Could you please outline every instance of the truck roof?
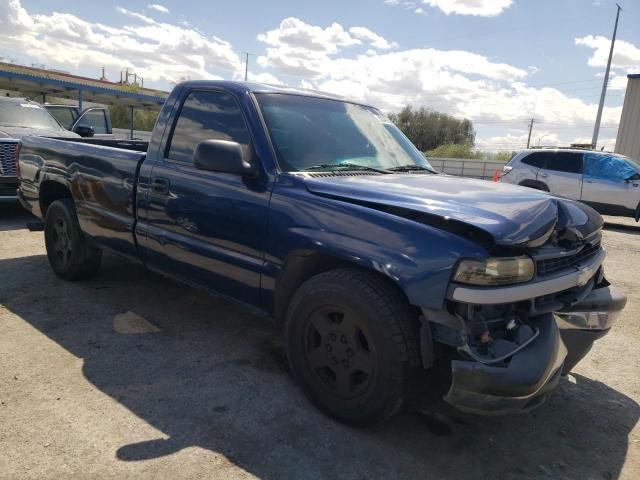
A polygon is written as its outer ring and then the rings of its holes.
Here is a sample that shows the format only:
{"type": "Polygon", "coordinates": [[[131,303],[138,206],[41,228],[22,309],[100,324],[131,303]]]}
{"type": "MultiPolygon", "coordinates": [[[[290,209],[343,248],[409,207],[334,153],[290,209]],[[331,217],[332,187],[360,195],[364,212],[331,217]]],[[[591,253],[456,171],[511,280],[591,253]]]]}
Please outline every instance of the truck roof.
{"type": "Polygon", "coordinates": [[[38,103],[23,97],[12,97],[0,96],[0,102],[15,103],[29,103],[37,105],[41,106],[38,103]]]}
{"type": "Polygon", "coordinates": [[[179,86],[183,86],[191,88],[204,87],[218,87],[232,92],[237,94],[254,93],[273,93],[297,95],[335,100],[364,105],[366,104],[337,95],[331,93],[318,91],[309,89],[267,84],[254,82],[205,80],[201,81],[186,81],[179,84],[179,86]]]}

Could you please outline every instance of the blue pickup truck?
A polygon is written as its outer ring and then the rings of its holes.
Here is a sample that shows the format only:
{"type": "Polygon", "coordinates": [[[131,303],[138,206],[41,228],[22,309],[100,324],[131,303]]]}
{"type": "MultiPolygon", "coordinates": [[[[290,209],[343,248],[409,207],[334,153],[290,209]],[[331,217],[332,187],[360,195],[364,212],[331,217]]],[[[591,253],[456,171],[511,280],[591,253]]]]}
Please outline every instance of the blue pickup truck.
{"type": "Polygon", "coordinates": [[[432,391],[442,388],[445,400],[459,409],[492,415],[533,410],[609,328],[627,299],[607,282],[603,273],[602,218],[588,206],[526,188],[439,174],[401,132],[376,108],[327,94],[258,84],[216,81],[189,81],[176,86],[162,109],[149,143],[86,139],[23,138],[20,151],[20,202],[44,221],[47,255],[53,271],[64,280],[80,280],[98,272],[103,249],[144,264],[148,269],[246,305],[272,317],[282,326],[292,375],[311,401],[330,416],[353,425],[377,424],[400,410],[419,390],[419,382],[445,382],[426,386],[432,391]]]}

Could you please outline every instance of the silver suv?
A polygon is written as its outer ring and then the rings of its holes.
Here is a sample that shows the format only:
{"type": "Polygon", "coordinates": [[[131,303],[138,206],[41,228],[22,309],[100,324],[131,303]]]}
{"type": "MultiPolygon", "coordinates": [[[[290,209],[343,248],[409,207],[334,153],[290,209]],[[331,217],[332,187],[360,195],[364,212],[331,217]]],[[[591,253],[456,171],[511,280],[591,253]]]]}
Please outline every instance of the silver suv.
{"type": "Polygon", "coordinates": [[[638,221],[640,214],[640,164],[629,158],[621,155],[584,149],[549,149],[542,148],[522,150],[504,168],[499,181],[519,185],[546,191],[561,196],[581,201],[591,206],[602,214],[633,217],[638,221]]]}

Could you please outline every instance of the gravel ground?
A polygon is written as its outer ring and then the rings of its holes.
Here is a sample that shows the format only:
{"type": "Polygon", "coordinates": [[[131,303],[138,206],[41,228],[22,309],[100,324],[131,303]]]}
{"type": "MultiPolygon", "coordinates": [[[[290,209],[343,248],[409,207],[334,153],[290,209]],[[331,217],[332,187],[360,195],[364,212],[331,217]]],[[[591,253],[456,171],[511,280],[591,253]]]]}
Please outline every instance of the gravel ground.
{"type": "Polygon", "coordinates": [[[359,431],[333,422],[314,409],[291,382],[278,330],[270,321],[197,291],[146,272],[143,268],[107,255],[98,277],[84,283],[66,283],[53,276],[45,257],[42,232],[29,232],[24,226],[30,219],[18,209],[0,205],[0,478],[275,478],[377,479],[386,478],[566,478],[585,479],[640,478],[640,374],[640,325],[636,313],[640,308],[640,227],[626,220],[609,218],[605,236],[607,277],[629,295],[628,306],[611,333],[600,342],[541,408],[530,414],[506,417],[478,417],[453,411],[441,402],[425,402],[420,412],[408,412],[377,428],[359,431]]]}

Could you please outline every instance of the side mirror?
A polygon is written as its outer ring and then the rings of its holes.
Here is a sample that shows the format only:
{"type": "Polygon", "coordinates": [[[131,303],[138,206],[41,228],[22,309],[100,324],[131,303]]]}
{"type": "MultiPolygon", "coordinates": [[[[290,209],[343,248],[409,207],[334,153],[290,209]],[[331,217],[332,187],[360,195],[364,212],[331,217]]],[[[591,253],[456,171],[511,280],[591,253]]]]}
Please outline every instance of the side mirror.
{"type": "Polygon", "coordinates": [[[76,133],[82,137],[93,137],[95,132],[94,128],[92,126],[84,125],[78,125],[72,130],[76,133]]]}
{"type": "Polygon", "coordinates": [[[254,164],[252,163],[248,153],[244,147],[238,143],[224,140],[206,140],[197,144],[196,148],[193,155],[193,163],[195,167],[199,169],[239,175],[245,177],[255,177],[257,174],[257,170],[254,164]]]}

